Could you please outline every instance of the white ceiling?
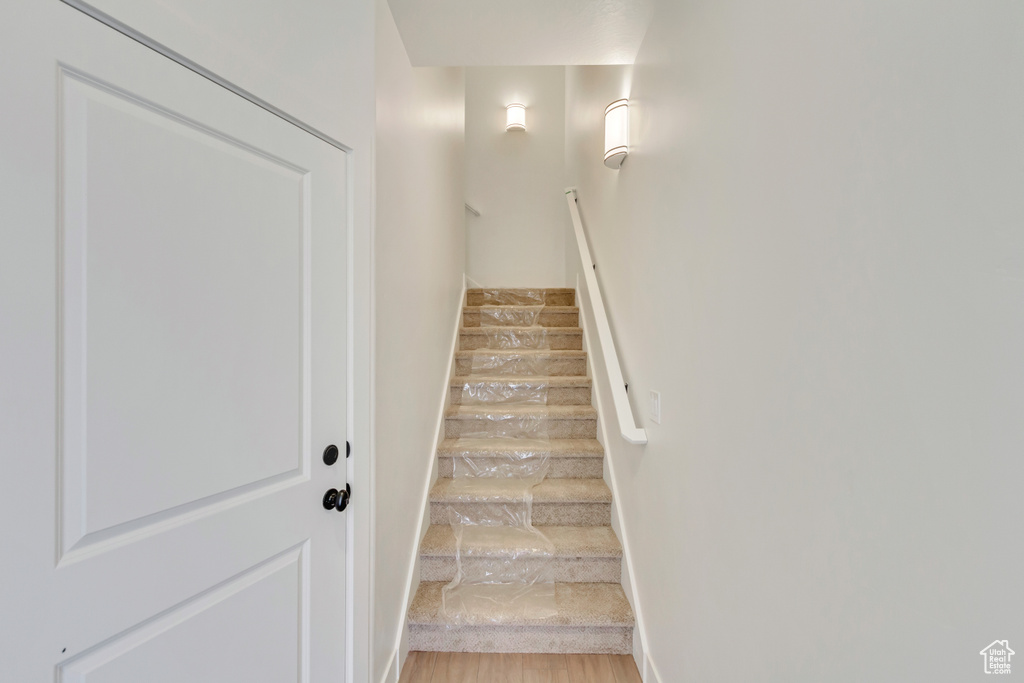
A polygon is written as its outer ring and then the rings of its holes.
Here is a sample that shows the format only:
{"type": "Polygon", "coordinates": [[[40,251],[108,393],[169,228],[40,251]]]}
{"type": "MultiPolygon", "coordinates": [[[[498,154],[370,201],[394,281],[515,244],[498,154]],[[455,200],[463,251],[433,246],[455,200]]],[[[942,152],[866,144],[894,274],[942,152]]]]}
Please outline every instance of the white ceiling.
{"type": "Polygon", "coordinates": [[[539,65],[631,64],[634,60],[649,23],[653,0],[387,0],[413,66],[500,66],[539,65]]]}

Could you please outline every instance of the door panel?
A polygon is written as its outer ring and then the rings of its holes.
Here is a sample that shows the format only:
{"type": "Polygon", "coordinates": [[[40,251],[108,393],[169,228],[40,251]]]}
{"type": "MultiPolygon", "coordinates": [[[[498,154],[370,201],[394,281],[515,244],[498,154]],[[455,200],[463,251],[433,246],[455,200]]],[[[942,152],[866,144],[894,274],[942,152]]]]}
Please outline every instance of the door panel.
{"type": "Polygon", "coordinates": [[[345,462],[328,468],[318,455],[326,445],[346,441],[346,232],[348,228],[348,157],[339,150],[55,0],[21,6],[17,20],[0,22],[5,124],[0,130],[0,315],[0,438],[8,492],[0,498],[0,530],[8,545],[0,556],[0,581],[13,588],[0,594],[0,614],[6,635],[0,642],[0,679],[23,681],[314,681],[344,679],[346,514],[322,509],[323,491],[345,486],[345,462]]]}
{"type": "Polygon", "coordinates": [[[92,535],[159,521],[200,501],[301,475],[308,465],[300,456],[309,440],[303,362],[307,347],[309,267],[305,261],[308,223],[304,171],[196,123],[182,121],[169,112],[62,69],[63,264],[62,323],[63,539],[68,552],[92,535]]]}
{"type": "Polygon", "coordinates": [[[305,659],[308,647],[302,625],[308,624],[308,601],[303,600],[304,566],[308,559],[308,546],[304,544],[302,548],[291,550],[252,569],[85,654],[58,667],[59,683],[137,683],[141,681],[187,681],[191,683],[216,683],[235,680],[287,682],[307,680],[308,672],[305,659]],[[262,628],[252,633],[240,629],[239,624],[261,622],[262,628]],[[236,637],[223,637],[234,632],[236,637]]]}

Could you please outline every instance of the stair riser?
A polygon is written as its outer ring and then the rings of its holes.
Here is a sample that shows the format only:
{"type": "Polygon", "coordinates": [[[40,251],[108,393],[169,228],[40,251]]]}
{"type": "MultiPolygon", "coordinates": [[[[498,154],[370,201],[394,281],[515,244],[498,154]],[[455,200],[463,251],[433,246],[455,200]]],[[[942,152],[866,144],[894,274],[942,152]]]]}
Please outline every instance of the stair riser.
{"type": "Polygon", "coordinates": [[[473,626],[451,627],[439,625],[409,624],[409,649],[419,651],[460,652],[548,653],[624,654],[632,653],[632,627],[556,626],[473,626]]]}
{"type": "MultiPolygon", "coordinates": [[[[546,405],[591,405],[591,388],[587,386],[577,387],[550,386],[543,390],[531,392],[523,391],[523,398],[530,400],[546,399],[546,405]]],[[[450,388],[450,405],[463,405],[464,384],[458,384],[450,388]]],[[[500,403],[482,402],[478,400],[474,403],[468,403],[478,405],[501,405],[500,403]]]]}
{"type": "MultiPolygon", "coordinates": [[[[532,566],[543,567],[550,564],[555,582],[572,582],[617,583],[621,582],[621,558],[556,558],[552,560],[539,559],[530,560],[532,566]]],[[[450,582],[454,579],[456,568],[455,556],[440,557],[436,556],[421,556],[420,566],[421,580],[450,582]]],[[[462,559],[465,567],[472,573],[473,560],[462,559]]]]}
{"type": "MultiPolygon", "coordinates": [[[[467,305],[472,306],[495,305],[535,305],[539,304],[538,294],[520,294],[515,292],[503,291],[496,296],[488,292],[469,290],[467,294],[467,305]]],[[[575,306],[575,299],[573,290],[564,291],[556,290],[539,290],[539,295],[543,300],[543,304],[551,306],[575,306]]]]}
{"type": "MultiPolygon", "coordinates": [[[[583,335],[553,335],[549,334],[542,346],[535,347],[524,344],[520,348],[548,348],[554,351],[583,351],[583,335]]],[[[463,351],[474,351],[481,348],[493,348],[487,335],[481,334],[464,333],[459,336],[459,349],[463,351]]],[[[510,344],[509,348],[519,348],[510,344]]]]}
{"type": "Polygon", "coordinates": [[[461,377],[486,374],[491,375],[511,374],[527,376],[587,376],[586,358],[552,358],[532,360],[527,363],[506,362],[503,366],[495,368],[482,368],[478,360],[475,371],[473,357],[457,357],[455,361],[455,377],[461,377]]]}
{"type": "Polygon", "coordinates": [[[462,327],[475,327],[501,325],[520,325],[529,326],[533,324],[548,328],[579,327],[578,311],[570,311],[547,308],[541,309],[536,316],[501,318],[477,309],[464,309],[462,327]]]}
{"type": "MultiPolygon", "coordinates": [[[[548,525],[569,526],[609,526],[611,522],[611,503],[538,503],[532,504],[531,521],[534,526],[548,525]]],[[[459,507],[467,512],[473,518],[484,519],[504,517],[505,506],[499,504],[477,503],[460,503],[459,507]]],[[[430,524],[449,524],[448,503],[442,502],[430,502],[430,524]]]]}
{"type": "MultiPolygon", "coordinates": [[[[506,434],[518,437],[517,426],[522,425],[522,421],[514,420],[510,421],[507,427],[503,427],[500,421],[447,417],[445,421],[445,438],[458,438],[464,435],[482,434],[501,436],[506,434]]],[[[565,419],[555,418],[544,418],[539,421],[536,433],[545,435],[551,439],[581,439],[596,438],[597,424],[596,418],[565,419]]]]}
{"type": "MultiPolygon", "coordinates": [[[[564,457],[549,458],[549,469],[546,476],[547,479],[599,479],[603,477],[603,459],[591,457],[578,458],[564,457]]],[[[439,474],[440,478],[453,478],[454,462],[452,457],[438,457],[439,474]]],[[[507,458],[491,459],[473,456],[473,460],[481,468],[487,467],[489,463],[502,464],[509,462],[507,458]]]]}
{"type": "MultiPolygon", "coordinates": [[[[556,327],[548,330],[544,338],[544,348],[555,350],[582,350],[582,335],[580,331],[562,333],[558,332],[556,327]]],[[[460,334],[460,350],[467,350],[486,349],[490,348],[492,337],[482,330],[486,329],[482,327],[480,332],[464,332],[460,334]]],[[[532,348],[528,346],[523,348],[532,348]]]]}

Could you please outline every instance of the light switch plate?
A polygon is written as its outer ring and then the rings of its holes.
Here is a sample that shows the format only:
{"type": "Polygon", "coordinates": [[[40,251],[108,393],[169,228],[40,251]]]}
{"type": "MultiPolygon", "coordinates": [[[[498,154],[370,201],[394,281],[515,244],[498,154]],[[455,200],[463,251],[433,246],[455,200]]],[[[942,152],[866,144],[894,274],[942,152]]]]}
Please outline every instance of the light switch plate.
{"type": "Polygon", "coordinates": [[[657,424],[661,424],[661,401],[660,392],[654,391],[650,391],[649,416],[652,421],[657,424]]]}

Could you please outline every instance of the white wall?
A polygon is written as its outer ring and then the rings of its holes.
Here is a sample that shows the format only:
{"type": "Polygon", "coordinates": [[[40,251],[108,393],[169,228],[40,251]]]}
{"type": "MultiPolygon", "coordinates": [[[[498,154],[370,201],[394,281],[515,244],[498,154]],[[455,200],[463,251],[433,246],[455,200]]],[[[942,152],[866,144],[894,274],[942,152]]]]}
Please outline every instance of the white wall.
{"type": "Polygon", "coordinates": [[[652,656],[663,681],[759,680],[763,681],[970,680],[983,677],[979,651],[997,638],[1024,644],[1022,562],[1024,447],[1024,164],[1024,4],[959,0],[841,3],[662,1],[634,68],[571,67],[567,72],[569,180],[575,182],[633,399],[639,408],[650,390],[662,391],[662,425],[640,412],[651,442],[643,449],[613,441],[609,452],[616,470],[652,656]],[[618,173],[601,166],[600,114],[606,104],[624,93],[631,97],[633,151],[618,173]]]}
{"type": "Polygon", "coordinates": [[[474,67],[466,69],[466,201],[480,211],[482,216],[467,215],[467,273],[474,282],[489,287],[526,286],[565,286],[564,229],[568,219],[562,195],[564,184],[564,67],[474,67]],[[506,104],[517,102],[526,105],[527,131],[505,132],[506,104]]]}
{"type": "Polygon", "coordinates": [[[403,600],[418,544],[424,491],[434,459],[440,409],[444,398],[455,322],[460,310],[465,258],[465,221],[463,200],[464,76],[460,68],[412,68],[385,0],[378,0],[376,37],[377,121],[376,127],[375,346],[375,442],[376,484],[374,618],[374,658],[370,681],[377,683],[388,668],[407,609],[403,600]]]}

